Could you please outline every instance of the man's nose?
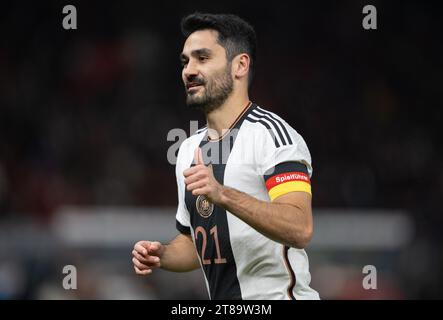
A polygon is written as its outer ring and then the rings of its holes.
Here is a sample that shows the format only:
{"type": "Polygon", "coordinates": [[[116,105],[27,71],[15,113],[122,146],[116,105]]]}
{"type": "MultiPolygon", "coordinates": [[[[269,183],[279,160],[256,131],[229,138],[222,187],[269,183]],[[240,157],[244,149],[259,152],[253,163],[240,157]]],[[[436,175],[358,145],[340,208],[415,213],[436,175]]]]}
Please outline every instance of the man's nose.
{"type": "Polygon", "coordinates": [[[198,71],[194,62],[189,61],[185,67],[183,71],[183,73],[186,79],[190,79],[189,78],[197,75],[198,73],[198,71]]]}

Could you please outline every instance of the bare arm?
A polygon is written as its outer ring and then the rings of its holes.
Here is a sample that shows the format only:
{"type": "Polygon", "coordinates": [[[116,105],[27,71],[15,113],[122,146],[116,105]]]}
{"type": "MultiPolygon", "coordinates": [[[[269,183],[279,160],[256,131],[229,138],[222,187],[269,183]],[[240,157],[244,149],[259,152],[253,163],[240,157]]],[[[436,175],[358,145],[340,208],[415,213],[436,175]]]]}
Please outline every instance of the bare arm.
{"type": "Polygon", "coordinates": [[[200,267],[198,258],[192,239],[190,235],[179,234],[168,244],[164,245],[159,242],[141,241],[137,242],[134,246],[134,250],[132,251],[134,268],[136,273],[142,275],[148,275],[152,273],[153,269],[160,268],[170,271],[179,272],[184,272],[191,271],[200,267]]]}
{"type": "Polygon", "coordinates": [[[311,205],[311,195],[304,192],[292,192],[281,196],[277,198],[272,202],[261,201],[244,193],[234,189],[226,187],[221,187],[221,195],[218,204],[234,214],[239,218],[264,235],[273,240],[288,246],[299,248],[303,248],[308,244],[311,239],[313,231],[313,223],[311,205]]]}
{"type": "Polygon", "coordinates": [[[164,251],[163,255],[161,259],[161,268],[169,271],[180,272],[185,272],[194,270],[200,267],[199,261],[195,247],[192,239],[190,235],[179,234],[175,239],[168,244],[164,246],[164,251]]]}

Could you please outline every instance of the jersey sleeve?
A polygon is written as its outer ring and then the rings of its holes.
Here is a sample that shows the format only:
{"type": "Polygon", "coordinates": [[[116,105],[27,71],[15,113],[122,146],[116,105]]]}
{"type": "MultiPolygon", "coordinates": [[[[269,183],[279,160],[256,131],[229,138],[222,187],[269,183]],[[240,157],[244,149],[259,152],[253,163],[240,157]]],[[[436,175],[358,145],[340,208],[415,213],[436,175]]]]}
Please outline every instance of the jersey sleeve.
{"type": "Polygon", "coordinates": [[[271,201],[281,196],[290,192],[305,192],[312,195],[310,179],[312,175],[312,169],[310,152],[302,136],[295,131],[292,127],[282,120],[280,120],[282,125],[287,129],[278,133],[266,129],[261,138],[262,142],[258,148],[261,154],[260,169],[262,175],[271,201]],[[280,139],[282,135],[284,139],[280,139]]]}
{"type": "Polygon", "coordinates": [[[175,173],[176,175],[177,184],[178,204],[176,215],[176,227],[179,232],[185,234],[191,234],[190,223],[190,215],[185,203],[185,189],[183,173],[184,169],[182,156],[184,147],[184,142],[179,150],[177,160],[175,173]]]}

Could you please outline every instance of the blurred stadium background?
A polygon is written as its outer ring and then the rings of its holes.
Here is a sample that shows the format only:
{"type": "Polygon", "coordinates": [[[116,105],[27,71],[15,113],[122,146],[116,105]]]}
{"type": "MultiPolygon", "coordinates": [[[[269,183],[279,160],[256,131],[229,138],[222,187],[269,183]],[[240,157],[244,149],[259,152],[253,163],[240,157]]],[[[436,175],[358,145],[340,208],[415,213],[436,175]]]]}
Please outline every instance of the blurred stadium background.
{"type": "Polygon", "coordinates": [[[281,115],[305,137],[313,158],[313,176],[315,236],[307,250],[310,260],[313,287],[326,299],[408,299],[443,298],[442,201],[443,194],[442,113],[443,103],[441,15],[432,2],[376,1],[279,2],[263,3],[230,0],[217,2],[195,0],[186,2],[116,1],[88,1],[1,2],[0,23],[0,299],[207,299],[201,271],[185,274],[176,274],[159,271],[149,278],[139,278],[133,272],[130,255],[134,242],[141,239],[169,241],[175,234],[176,185],[173,166],[167,162],[166,153],[172,143],[166,139],[169,130],[179,127],[189,132],[189,121],[197,119],[203,125],[202,116],[185,107],[178,57],[183,41],[178,24],[182,16],[193,11],[227,12],[239,14],[255,26],[259,43],[257,71],[251,94],[252,100],[281,115]],[[361,25],[364,4],[374,4],[378,11],[378,31],[364,31],[361,25]],[[62,7],[67,4],[76,5],[78,15],[78,30],[65,31],[62,27],[62,7]],[[76,265],[78,273],[78,290],[65,291],[62,287],[64,265],[76,265]],[[374,265],[377,269],[377,290],[363,290],[364,265],[374,265]]]}

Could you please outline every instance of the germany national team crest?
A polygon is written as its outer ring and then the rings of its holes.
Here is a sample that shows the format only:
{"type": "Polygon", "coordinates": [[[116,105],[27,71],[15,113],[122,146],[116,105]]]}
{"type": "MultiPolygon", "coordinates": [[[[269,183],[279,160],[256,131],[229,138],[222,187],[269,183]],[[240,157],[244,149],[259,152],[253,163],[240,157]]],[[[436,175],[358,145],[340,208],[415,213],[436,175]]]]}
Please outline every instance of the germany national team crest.
{"type": "Polygon", "coordinates": [[[213,212],[214,208],[214,204],[207,199],[204,195],[199,195],[196,200],[196,208],[198,213],[204,218],[208,218],[213,212]]]}

